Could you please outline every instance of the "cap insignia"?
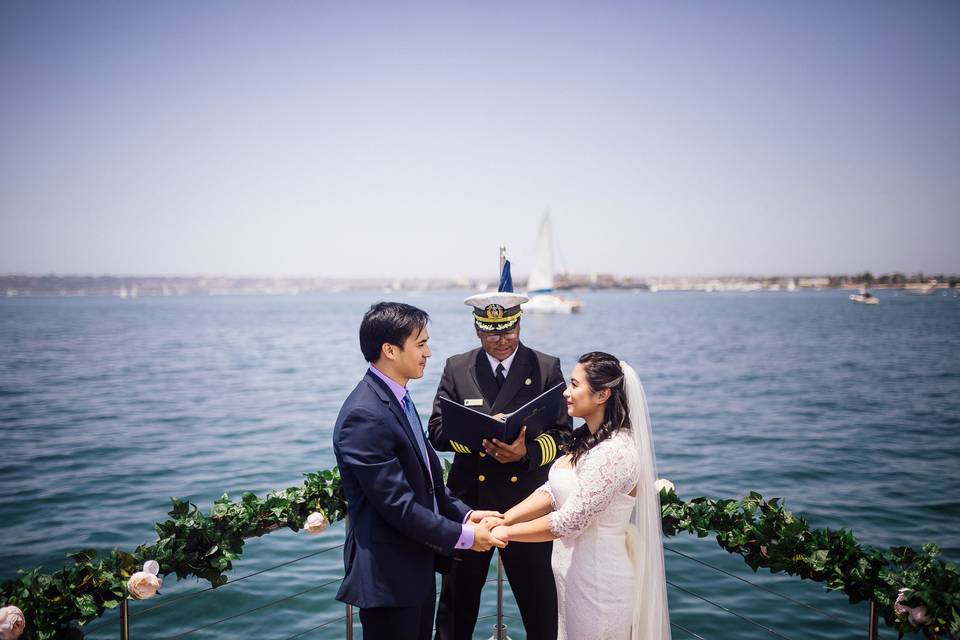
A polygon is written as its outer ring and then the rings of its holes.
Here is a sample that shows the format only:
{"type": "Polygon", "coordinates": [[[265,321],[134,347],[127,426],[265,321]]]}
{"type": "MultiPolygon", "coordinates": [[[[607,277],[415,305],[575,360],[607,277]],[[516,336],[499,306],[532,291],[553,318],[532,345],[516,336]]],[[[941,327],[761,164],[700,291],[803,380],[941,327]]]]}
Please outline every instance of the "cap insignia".
{"type": "Polygon", "coordinates": [[[499,319],[503,317],[505,311],[504,307],[498,304],[488,304],[485,308],[486,317],[490,319],[499,319]]]}

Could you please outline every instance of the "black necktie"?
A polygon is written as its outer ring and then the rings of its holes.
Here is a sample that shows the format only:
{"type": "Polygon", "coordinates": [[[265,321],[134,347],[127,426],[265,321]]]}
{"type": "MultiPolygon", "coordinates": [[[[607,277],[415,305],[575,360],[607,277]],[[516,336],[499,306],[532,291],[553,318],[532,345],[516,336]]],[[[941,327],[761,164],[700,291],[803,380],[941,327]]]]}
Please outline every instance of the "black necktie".
{"type": "Polygon", "coordinates": [[[502,363],[499,363],[495,371],[495,377],[499,390],[503,385],[505,380],[504,367],[502,363]]]}

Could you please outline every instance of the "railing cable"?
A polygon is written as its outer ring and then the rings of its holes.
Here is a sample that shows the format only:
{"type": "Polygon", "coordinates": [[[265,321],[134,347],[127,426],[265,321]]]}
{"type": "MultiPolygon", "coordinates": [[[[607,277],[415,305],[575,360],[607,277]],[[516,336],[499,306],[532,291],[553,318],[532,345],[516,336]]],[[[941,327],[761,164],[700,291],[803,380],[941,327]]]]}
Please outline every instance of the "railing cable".
{"type": "Polygon", "coordinates": [[[668,550],[674,553],[750,585],[755,588],[766,592],[796,604],[807,608],[832,619],[850,624],[858,624],[853,620],[841,614],[833,613],[819,608],[753,582],[742,577],[677,550],[664,544],[664,549],[668,550]]]}
{"type": "Polygon", "coordinates": [[[206,587],[160,602],[149,608],[130,616],[131,619],[141,616],[154,610],[184,600],[195,597],[203,593],[217,589],[221,589],[228,587],[246,579],[296,563],[332,550],[342,548],[342,543],[334,547],[328,547],[300,557],[293,560],[288,560],[277,565],[249,573],[234,580],[226,582],[218,587],[206,587]]]}
{"type": "Polygon", "coordinates": [[[191,634],[197,631],[211,627],[267,608],[285,601],[291,600],[307,593],[318,590],[342,580],[344,578],[340,577],[290,595],[242,612],[200,626],[185,632],[167,638],[164,640],[175,640],[191,634]]]}
{"type": "Polygon", "coordinates": [[[792,639],[780,633],[761,623],[740,614],[730,609],[712,601],[703,596],[690,591],[673,583],[668,580],[667,584],[681,591],[706,602],[736,617],[765,630],[770,634],[785,640],[790,640],[792,639]]]}
{"type": "MultiPolygon", "coordinates": [[[[336,622],[347,620],[347,615],[342,615],[335,618],[330,619],[316,626],[283,639],[286,640],[293,640],[307,634],[325,627],[336,622]]],[[[359,615],[359,609],[351,616],[355,617],[359,615]]]]}
{"type": "Polygon", "coordinates": [[[681,625],[675,622],[671,622],[671,626],[679,629],[683,631],[691,637],[695,638],[698,640],[705,640],[705,638],[681,625]]]}
{"type": "MultiPolygon", "coordinates": [[[[223,589],[244,580],[321,554],[345,546],[342,544],[326,548],[271,567],[254,572],[229,581],[219,587],[211,586],[181,594],[175,597],[167,598],[155,605],[130,615],[131,619],[142,616],[150,612],[202,594],[215,589],[223,589]]],[[[94,623],[86,626],[86,631],[92,631],[109,622],[101,618],[94,623]]]]}

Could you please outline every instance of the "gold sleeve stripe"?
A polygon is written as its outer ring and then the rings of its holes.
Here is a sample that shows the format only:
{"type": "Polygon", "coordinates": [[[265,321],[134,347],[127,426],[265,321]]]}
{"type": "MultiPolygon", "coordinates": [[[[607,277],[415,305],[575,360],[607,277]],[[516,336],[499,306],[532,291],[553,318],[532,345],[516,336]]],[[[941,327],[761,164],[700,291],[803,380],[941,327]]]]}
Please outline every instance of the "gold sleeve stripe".
{"type": "Polygon", "coordinates": [[[555,440],[548,434],[542,434],[534,439],[539,445],[541,449],[541,466],[549,463],[553,461],[557,454],[557,448],[555,440]]]}
{"type": "Polygon", "coordinates": [[[455,441],[450,440],[450,443],[455,452],[468,454],[471,453],[470,449],[463,445],[455,441]]]}

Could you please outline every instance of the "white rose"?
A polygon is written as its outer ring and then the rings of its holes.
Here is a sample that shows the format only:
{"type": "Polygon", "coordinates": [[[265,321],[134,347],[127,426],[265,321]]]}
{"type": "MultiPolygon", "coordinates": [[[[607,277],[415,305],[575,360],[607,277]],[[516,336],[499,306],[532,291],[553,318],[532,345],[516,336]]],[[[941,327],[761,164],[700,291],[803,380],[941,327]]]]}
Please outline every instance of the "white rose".
{"type": "Polygon", "coordinates": [[[154,596],[162,584],[162,580],[157,576],[152,573],[144,571],[133,573],[128,582],[128,589],[131,595],[136,599],[147,599],[154,596]]]}
{"type": "Polygon", "coordinates": [[[25,626],[25,620],[23,612],[17,607],[12,605],[0,608],[0,640],[15,640],[20,637],[24,630],[25,626]]]}
{"type": "Polygon", "coordinates": [[[668,492],[675,492],[675,488],[674,484],[670,480],[660,478],[655,483],[655,489],[658,494],[662,489],[666,488],[668,492]]]}
{"type": "Polygon", "coordinates": [[[304,529],[311,534],[320,534],[326,529],[329,523],[324,513],[322,512],[313,512],[307,517],[304,529]]]}

